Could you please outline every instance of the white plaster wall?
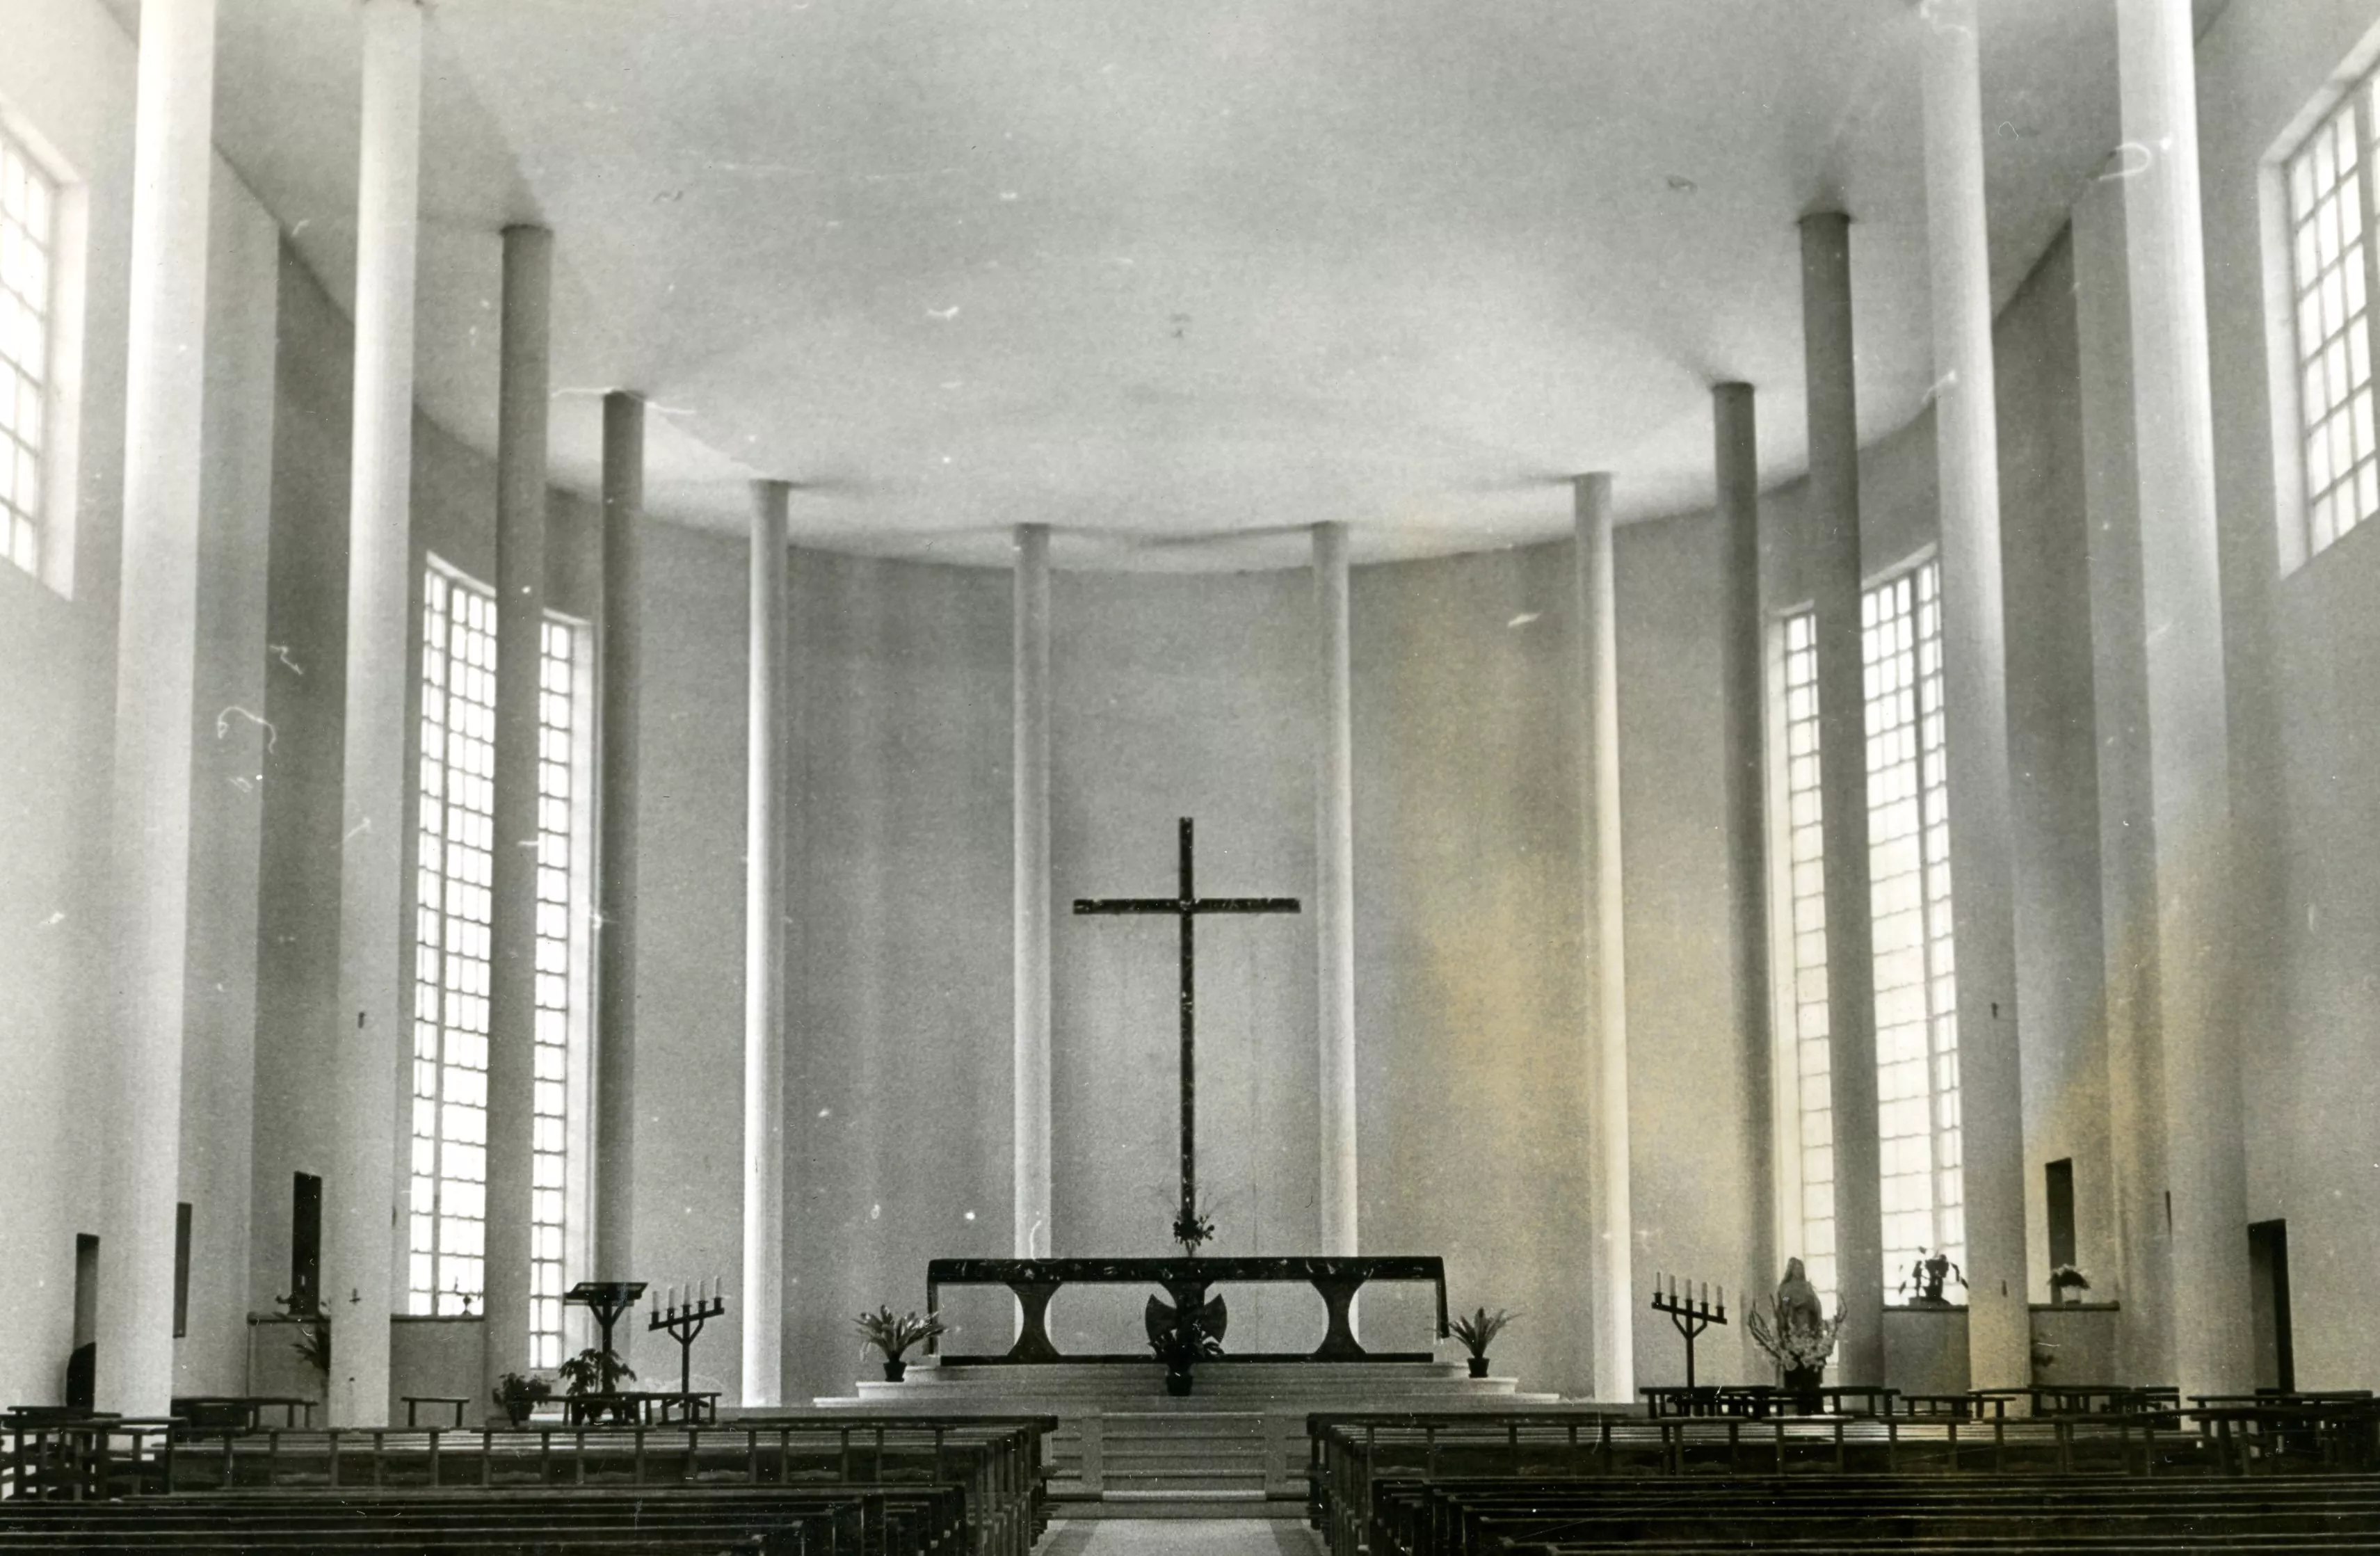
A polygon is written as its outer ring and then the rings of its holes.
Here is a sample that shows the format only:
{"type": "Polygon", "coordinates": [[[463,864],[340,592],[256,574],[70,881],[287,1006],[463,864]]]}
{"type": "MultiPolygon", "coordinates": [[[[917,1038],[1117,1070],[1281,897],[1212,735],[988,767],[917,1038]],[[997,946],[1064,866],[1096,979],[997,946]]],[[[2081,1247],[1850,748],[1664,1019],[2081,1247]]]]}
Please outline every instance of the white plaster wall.
{"type": "Polygon", "coordinates": [[[2372,824],[2380,798],[2373,735],[2380,710],[2380,537],[2360,529],[2288,577],[2278,576],[2282,529],[2302,517],[2277,509],[2274,406],[2266,370],[2265,261],[2259,207],[2262,164],[2354,55],[2367,65],[2380,8],[2370,0],[2262,0],[2229,6],[2199,43],[2202,158],[2236,814],[2241,833],[2239,1028],[2249,1155],[2249,1218],[2288,1220],[2299,1386],[2367,1386],[2380,1368],[2380,1332],[2362,1318],[2380,1242],[2380,1069],[2373,1064],[2372,1034],[2380,1027],[2380,836],[2372,824]]]}

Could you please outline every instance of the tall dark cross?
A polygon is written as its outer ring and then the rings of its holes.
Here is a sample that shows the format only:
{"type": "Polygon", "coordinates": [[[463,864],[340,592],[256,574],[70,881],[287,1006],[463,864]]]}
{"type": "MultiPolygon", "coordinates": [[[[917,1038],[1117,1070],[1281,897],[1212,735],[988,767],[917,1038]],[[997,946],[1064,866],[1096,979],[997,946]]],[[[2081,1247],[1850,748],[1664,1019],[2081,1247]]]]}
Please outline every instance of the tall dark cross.
{"type": "Polygon", "coordinates": [[[1195,1249],[1196,1234],[1195,1143],[1196,1110],[1195,1066],[1195,922],[1197,916],[1211,914],[1294,914],[1301,910],[1295,898],[1198,898],[1195,892],[1193,821],[1184,817],[1179,821],[1178,894],[1171,898],[1121,899],[1077,899],[1073,906],[1075,915],[1176,915],[1179,922],[1180,955],[1180,1175],[1181,1209],[1175,1233],[1195,1249]]]}

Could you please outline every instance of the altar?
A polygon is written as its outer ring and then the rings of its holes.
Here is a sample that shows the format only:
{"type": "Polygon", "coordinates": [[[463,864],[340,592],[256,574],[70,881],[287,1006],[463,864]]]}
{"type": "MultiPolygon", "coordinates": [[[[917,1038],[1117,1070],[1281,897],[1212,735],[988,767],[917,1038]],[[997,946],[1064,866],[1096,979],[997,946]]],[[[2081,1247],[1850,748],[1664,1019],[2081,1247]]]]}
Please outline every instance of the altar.
{"type": "MultiPolygon", "coordinates": [[[[1067,1284],[1155,1285],[1166,1289],[1171,1306],[1151,1297],[1149,1318],[1152,1342],[1160,1323],[1172,1324],[1178,1315],[1220,1313],[1220,1305],[1207,1294],[1216,1285],[1269,1282],[1308,1284],[1321,1295],[1328,1314],[1325,1333],[1312,1353],[1237,1355],[1235,1360],[1275,1362],[1432,1362],[1432,1352],[1369,1354],[1354,1336],[1350,1316],[1356,1295],[1368,1282],[1426,1282],[1435,1291],[1435,1335],[1442,1340],[1450,1334],[1444,1261],[1434,1256],[1056,1258],[1037,1259],[950,1258],[929,1260],[927,1281],[927,1313],[938,1315],[944,1286],[1004,1285],[1017,1297],[1020,1313],[1017,1338],[1005,1355],[951,1357],[953,1363],[1147,1362],[1147,1353],[1065,1357],[1049,1337],[1047,1312],[1051,1298],[1067,1284]]],[[[928,1355],[935,1355],[939,1341],[928,1340],[928,1355]]],[[[1218,1322],[1213,1338],[1223,1338],[1218,1322]]]]}

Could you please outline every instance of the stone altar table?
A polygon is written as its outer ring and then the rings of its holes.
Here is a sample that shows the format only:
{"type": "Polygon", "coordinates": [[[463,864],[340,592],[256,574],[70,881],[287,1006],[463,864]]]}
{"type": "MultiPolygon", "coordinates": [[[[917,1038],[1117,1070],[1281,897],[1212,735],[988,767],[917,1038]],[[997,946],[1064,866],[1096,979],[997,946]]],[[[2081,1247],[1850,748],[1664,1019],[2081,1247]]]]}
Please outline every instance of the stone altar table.
{"type": "MultiPolygon", "coordinates": [[[[928,1313],[938,1313],[941,1288],[947,1285],[1004,1285],[1017,1297],[1021,1312],[1018,1338],[1003,1356],[950,1357],[953,1364],[1148,1361],[1147,1354],[1066,1357],[1047,1334],[1047,1309],[1051,1297],[1065,1284],[1153,1285],[1166,1289],[1178,1313],[1204,1307],[1208,1288],[1218,1284],[1273,1282],[1310,1284],[1322,1297],[1329,1314],[1327,1333],[1311,1354],[1239,1355],[1233,1360],[1276,1362],[1431,1362],[1430,1353],[1371,1353],[1355,1341],[1348,1317],[1359,1288],[1371,1282],[1427,1282],[1435,1288],[1435,1332],[1442,1339],[1450,1333],[1443,1259],[1436,1256],[1309,1257],[1065,1258],[943,1258],[928,1262],[928,1313]]],[[[927,1355],[937,1355],[938,1342],[929,1341],[927,1355]]]]}

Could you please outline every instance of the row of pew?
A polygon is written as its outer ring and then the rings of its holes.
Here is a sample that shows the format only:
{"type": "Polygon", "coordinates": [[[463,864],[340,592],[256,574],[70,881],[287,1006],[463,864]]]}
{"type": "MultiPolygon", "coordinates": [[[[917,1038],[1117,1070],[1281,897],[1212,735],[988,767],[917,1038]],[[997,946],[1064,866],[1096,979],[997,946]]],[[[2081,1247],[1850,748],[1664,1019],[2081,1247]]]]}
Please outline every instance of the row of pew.
{"type": "Polygon", "coordinates": [[[1497,1412],[1318,1415],[1309,1417],[1311,1520],[1331,1556],[1597,1556],[1597,1552],[1779,1549],[1813,1555],[1890,1550],[1962,1556],[1991,1552],[2380,1551],[2380,1404],[2332,1395],[2206,1403],[2180,1409],[2022,1416],[1651,1416],[1575,1406],[1497,1412]]]}
{"type": "Polygon", "coordinates": [[[1042,1445],[1057,1423],[1047,1417],[950,1420],[836,1416],[746,1418],[726,1426],[552,1429],[193,1429],[187,1422],[112,1420],[0,1428],[0,1556],[20,1551],[297,1552],[602,1553],[679,1556],[741,1550],[787,1556],[1028,1556],[1047,1524],[1042,1445]]]}

